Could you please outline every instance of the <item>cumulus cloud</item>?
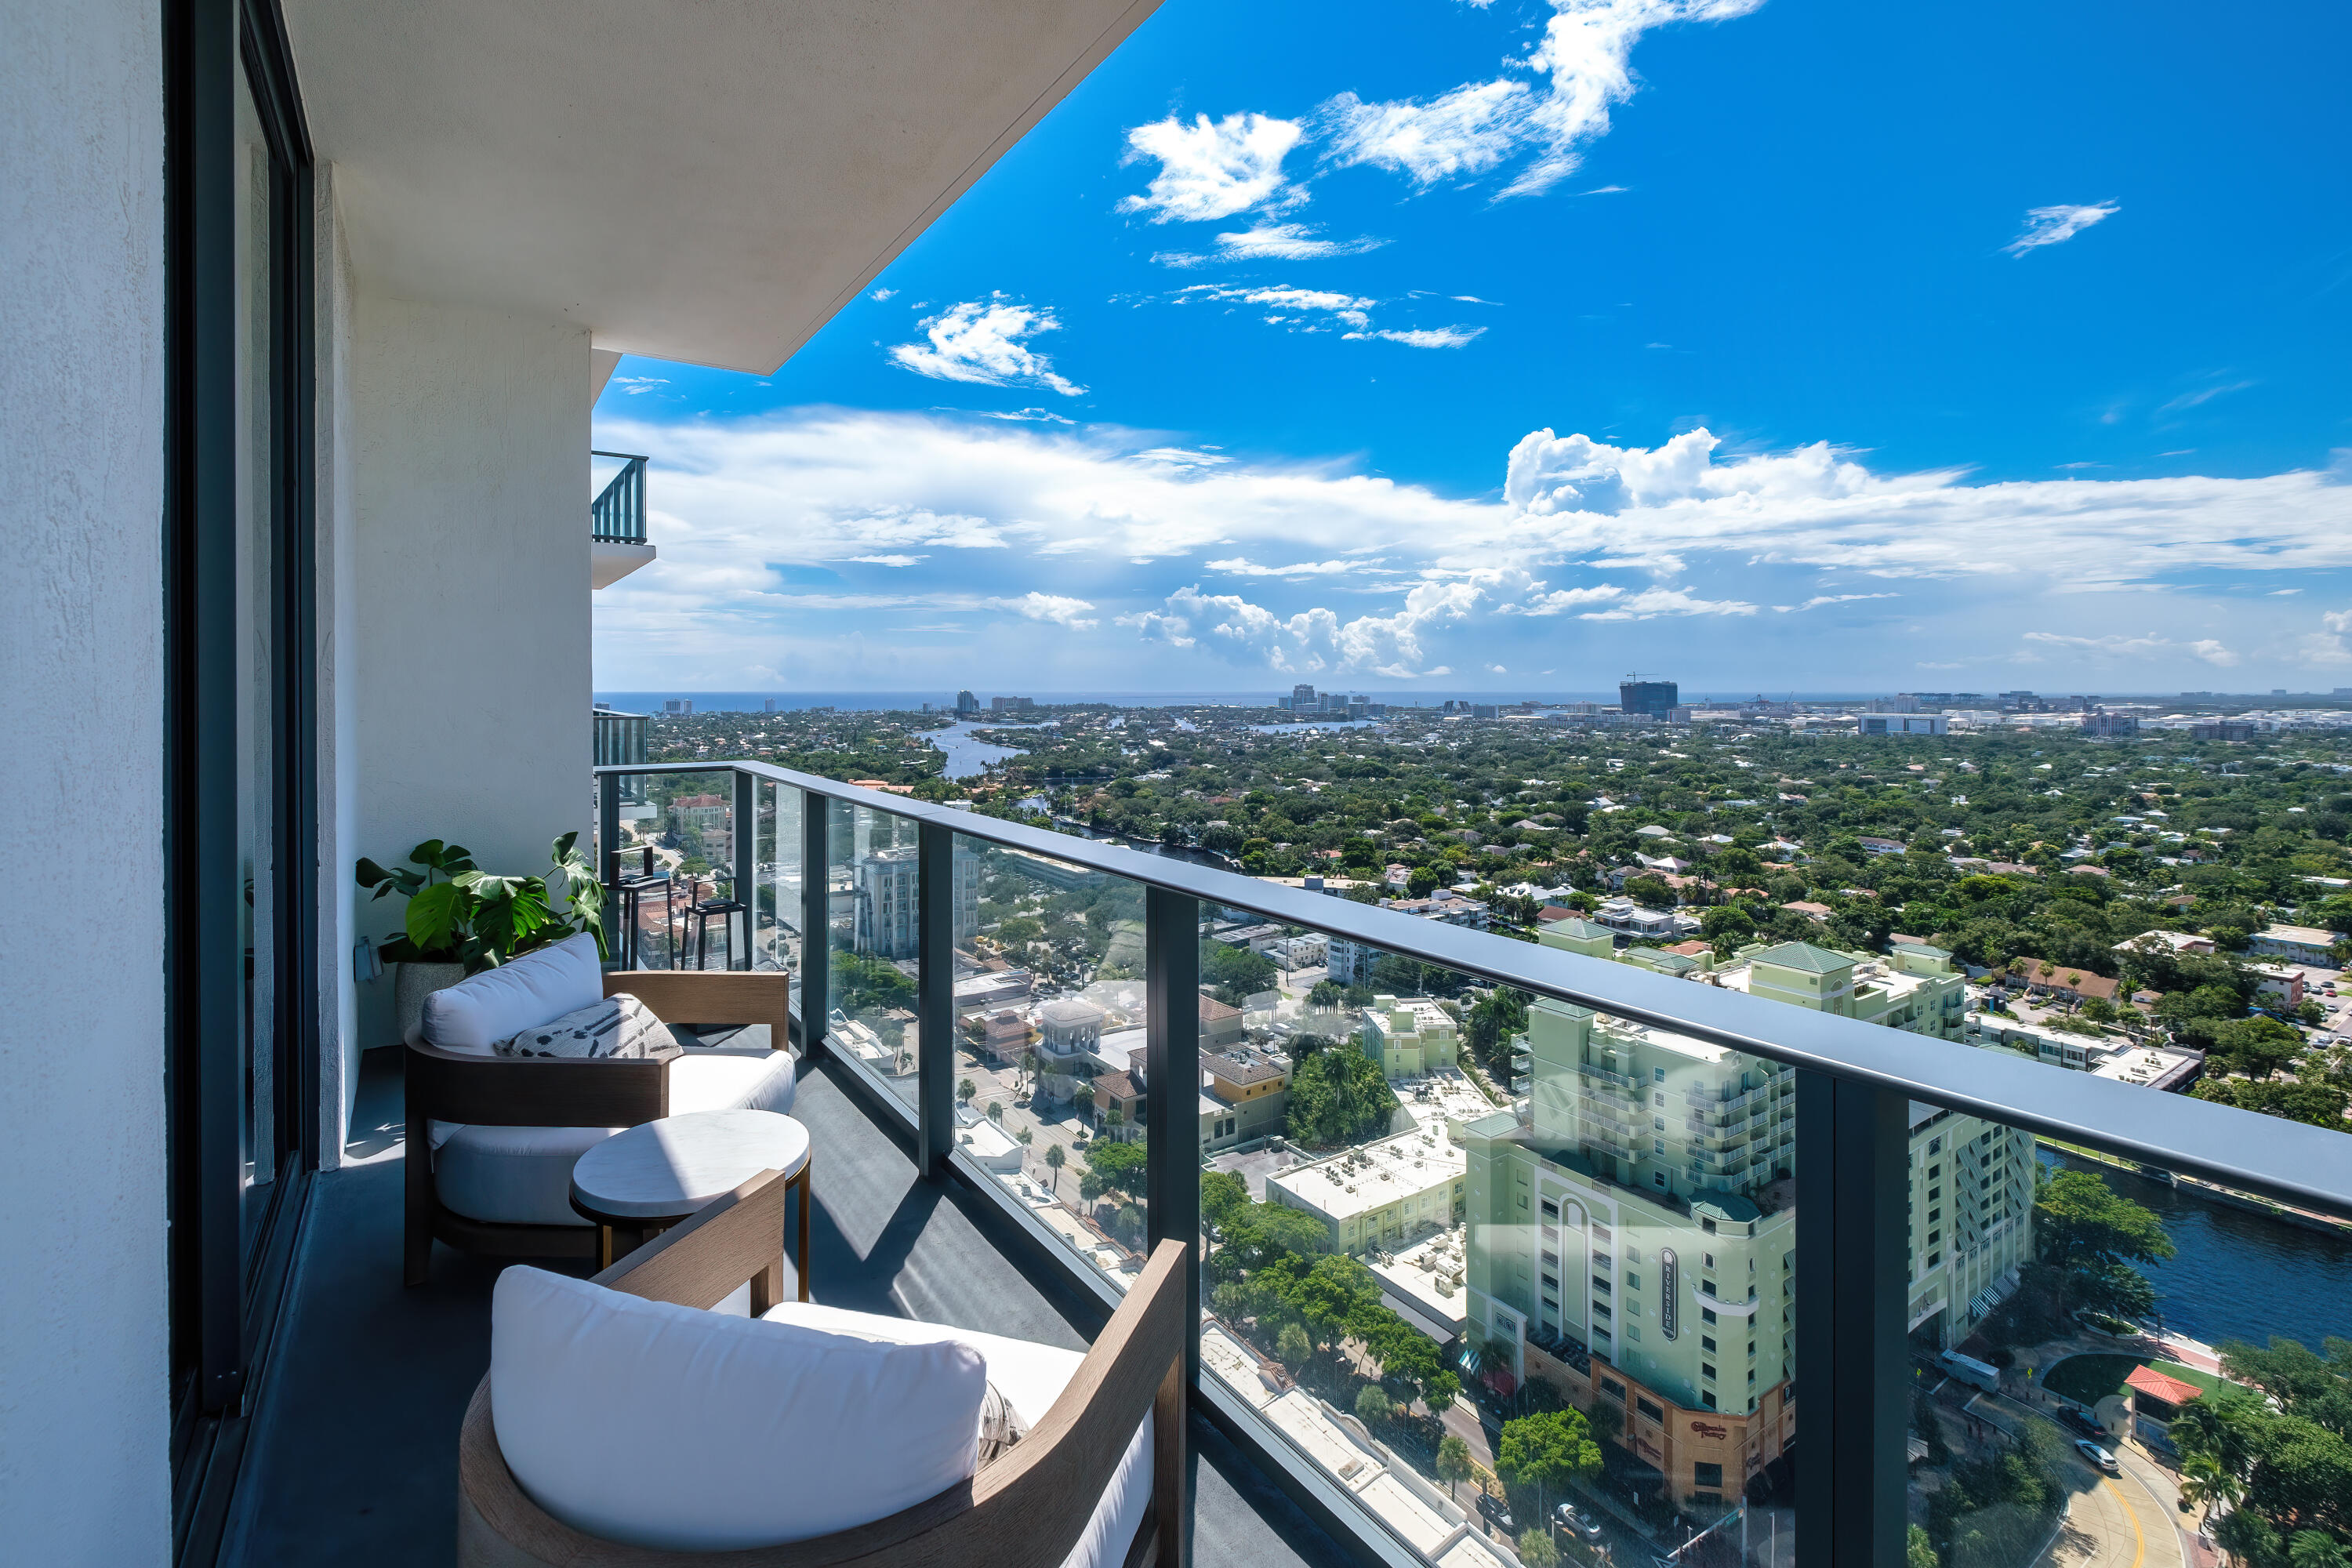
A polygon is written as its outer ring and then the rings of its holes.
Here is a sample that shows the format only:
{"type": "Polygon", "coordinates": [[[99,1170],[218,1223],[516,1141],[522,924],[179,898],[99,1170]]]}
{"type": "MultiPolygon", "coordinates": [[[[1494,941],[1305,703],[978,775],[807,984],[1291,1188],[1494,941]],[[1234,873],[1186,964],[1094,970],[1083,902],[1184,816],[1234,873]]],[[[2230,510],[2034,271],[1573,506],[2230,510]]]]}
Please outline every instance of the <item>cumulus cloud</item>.
{"type": "MultiPolygon", "coordinates": [[[[609,416],[598,421],[598,446],[665,454],[655,522],[663,560],[597,595],[599,632],[683,661],[685,647],[772,646],[824,584],[806,574],[854,562],[892,568],[897,608],[1011,615],[988,604],[1045,590],[1085,601],[1072,612],[1269,668],[1432,672],[1507,656],[1474,639],[1519,626],[1748,619],[1788,604],[1790,616],[1926,581],[1906,613],[1965,615],[1966,647],[2086,659],[2133,657],[2105,645],[2017,639],[2028,626],[2080,624],[2080,609],[1990,627],[1981,607],[1994,603],[2032,615],[2025,598],[2129,588],[2185,596],[2181,583],[2234,573],[2297,584],[2352,568],[2352,491],[2333,470],[2238,478],[2053,479],[1972,484],[1962,471],[1887,472],[1825,442],[1778,451],[1728,453],[1704,429],[1645,448],[1538,428],[1511,448],[1498,494],[1457,496],[1368,473],[1360,460],[1284,460],[1218,451],[1160,431],[812,407],[759,419],[654,422],[609,416]],[[1313,605],[1318,583],[1354,596],[1348,611],[1313,605]],[[1209,594],[1218,581],[1249,586],[1246,596],[1209,594]]],[[[2210,648],[2182,639],[2167,658],[2259,658],[2250,638],[2275,637],[2277,655],[2341,667],[2352,632],[2352,607],[2280,626],[2245,619],[2258,599],[2217,607],[2210,648]]],[[[878,640],[897,627],[879,603],[867,615],[878,640]]]]}
{"type": "Polygon", "coordinates": [[[1763,0],[1555,0],[1541,39],[1508,76],[1464,84],[1433,99],[1368,102],[1346,92],[1327,103],[1318,117],[1328,139],[1328,159],[1337,165],[1369,164],[1402,173],[1419,188],[1483,175],[1524,154],[1527,160],[1500,193],[1504,197],[1548,191],[1579,166],[1585,144],[1608,133],[1612,107],[1631,100],[1638,84],[1629,60],[1635,43],[1649,30],[1685,21],[1724,21],[1756,10],[1763,0]]]}
{"type": "Polygon", "coordinates": [[[1160,168],[1142,195],[1129,195],[1119,203],[1120,211],[1148,213],[1153,222],[1220,220],[1259,206],[1275,210],[1304,197],[1288,185],[1281,165],[1305,130],[1299,122],[1253,112],[1230,114],[1213,122],[1203,113],[1189,125],[1175,116],[1129,130],[1124,162],[1156,160],[1160,168]]]}
{"type": "Polygon", "coordinates": [[[1344,240],[1322,237],[1317,229],[1302,224],[1267,222],[1239,232],[1219,233],[1214,250],[1201,252],[1163,252],[1153,255],[1154,263],[1175,268],[1194,268],[1212,263],[1244,263],[1262,260],[1310,260],[1358,255],[1377,249],[1389,242],[1383,238],[1364,236],[1344,240]]]}
{"type": "Polygon", "coordinates": [[[1097,619],[1086,617],[1085,613],[1095,607],[1088,600],[1033,591],[1014,598],[992,598],[985,601],[990,606],[1012,611],[1028,619],[1061,625],[1077,630],[1090,630],[1099,624],[1097,619]]]}
{"type": "Polygon", "coordinates": [[[2013,256],[2021,257],[2032,249],[2065,241],[2119,211],[2119,205],[2111,201],[2084,205],[2059,205],[2029,209],[2024,228],[2003,249],[2013,256]]]}
{"type": "Polygon", "coordinates": [[[1028,346],[1024,340],[1060,328],[1051,310],[1010,301],[1000,294],[986,301],[963,301],[920,321],[929,343],[903,343],[889,349],[889,357],[903,368],[938,379],[990,385],[1035,385],[1074,397],[1086,390],[1053,371],[1050,359],[1028,346]]]}
{"type": "Polygon", "coordinates": [[[2111,635],[2094,637],[2029,631],[2023,640],[2039,645],[2071,649],[2105,660],[2144,660],[2183,654],[2217,667],[2229,668],[2241,662],[2240,656],[2214,638],[2180,642],[2151,633],[2136,636],[2111,635]]]}

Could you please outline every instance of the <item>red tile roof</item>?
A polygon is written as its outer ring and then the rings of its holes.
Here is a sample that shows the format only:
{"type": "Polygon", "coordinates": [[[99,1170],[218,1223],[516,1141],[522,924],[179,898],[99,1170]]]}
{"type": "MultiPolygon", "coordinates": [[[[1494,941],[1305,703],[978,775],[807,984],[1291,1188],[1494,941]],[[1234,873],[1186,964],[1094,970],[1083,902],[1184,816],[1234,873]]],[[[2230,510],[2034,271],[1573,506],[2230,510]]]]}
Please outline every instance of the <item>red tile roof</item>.
{"type": "Polygon", "coordinates": [[[2139,1365],[2126,1379],[2126,1386],[2175,1405],[2181,1405],[2200,1396],[2204,1391],[2197,1385],[2176,1379],[2146,1365],[2139,1365]]]}

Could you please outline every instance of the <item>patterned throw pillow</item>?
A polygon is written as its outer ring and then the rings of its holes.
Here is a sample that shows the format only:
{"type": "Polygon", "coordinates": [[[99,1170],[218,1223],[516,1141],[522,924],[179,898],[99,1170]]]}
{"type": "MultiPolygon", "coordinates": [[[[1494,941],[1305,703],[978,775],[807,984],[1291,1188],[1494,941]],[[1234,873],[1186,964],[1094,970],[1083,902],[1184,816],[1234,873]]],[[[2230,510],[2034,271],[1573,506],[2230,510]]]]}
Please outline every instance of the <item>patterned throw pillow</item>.
{"type": "Polygon", "coordinates": [[[1000,1458],[1026,1436],[1029,1430],[1028,1424],[992,1381],[986,1384],[980,1414],[980,1429],[975,1468],[983,1468],[1000,1458]]]}
{"type": "Polygon", "coordinates": [[[663,1058],[682,1054],[683,1049],[668,1027],[635,997],[625,994],[610,997],[495,1043],[492,1050],[500,1057],[591,1058],[663,1058]]]}

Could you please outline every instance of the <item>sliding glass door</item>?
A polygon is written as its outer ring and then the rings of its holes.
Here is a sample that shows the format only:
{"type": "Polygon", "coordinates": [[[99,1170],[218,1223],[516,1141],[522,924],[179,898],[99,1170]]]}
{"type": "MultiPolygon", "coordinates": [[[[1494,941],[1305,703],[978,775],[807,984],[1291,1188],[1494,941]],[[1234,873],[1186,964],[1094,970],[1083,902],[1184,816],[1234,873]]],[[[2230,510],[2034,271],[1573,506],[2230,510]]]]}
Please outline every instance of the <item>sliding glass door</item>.
{"type": "Polygon", "coordinates": [[[313,1151],[317,1022],[310,406],[313,395],[309,153],[278,16],[265,0],[177,0],[165,8],[171,62],[170,508],[169,925],[173,1323],[178,1529],[184,1561],[208,1561],[271,1325],[313,1151]]]}

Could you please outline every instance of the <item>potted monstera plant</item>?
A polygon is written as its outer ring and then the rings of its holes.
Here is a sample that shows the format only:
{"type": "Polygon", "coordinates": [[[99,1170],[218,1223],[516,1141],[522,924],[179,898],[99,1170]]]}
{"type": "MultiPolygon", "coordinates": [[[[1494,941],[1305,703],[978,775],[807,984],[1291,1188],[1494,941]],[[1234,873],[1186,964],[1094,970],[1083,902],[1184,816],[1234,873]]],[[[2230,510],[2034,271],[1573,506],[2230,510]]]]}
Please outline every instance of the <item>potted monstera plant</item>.
{"type": "Polygon", "coordinates": [[[584,931],[593,937],[601,957],[609,956],[602,913],[604,892],[573,831],[553,840],[549,874],[512,876],[484,872],[464,847],[433,838],[413,847],[405,866],[390,869],[365,857],[356,863],[355,880],[379,899],[396,894],[407,899],[402,931],[385,941],[379,954],[395,966],[394,1005],[401,1037],[415,1040],[426,994],[525,952],[584,931]]]}

